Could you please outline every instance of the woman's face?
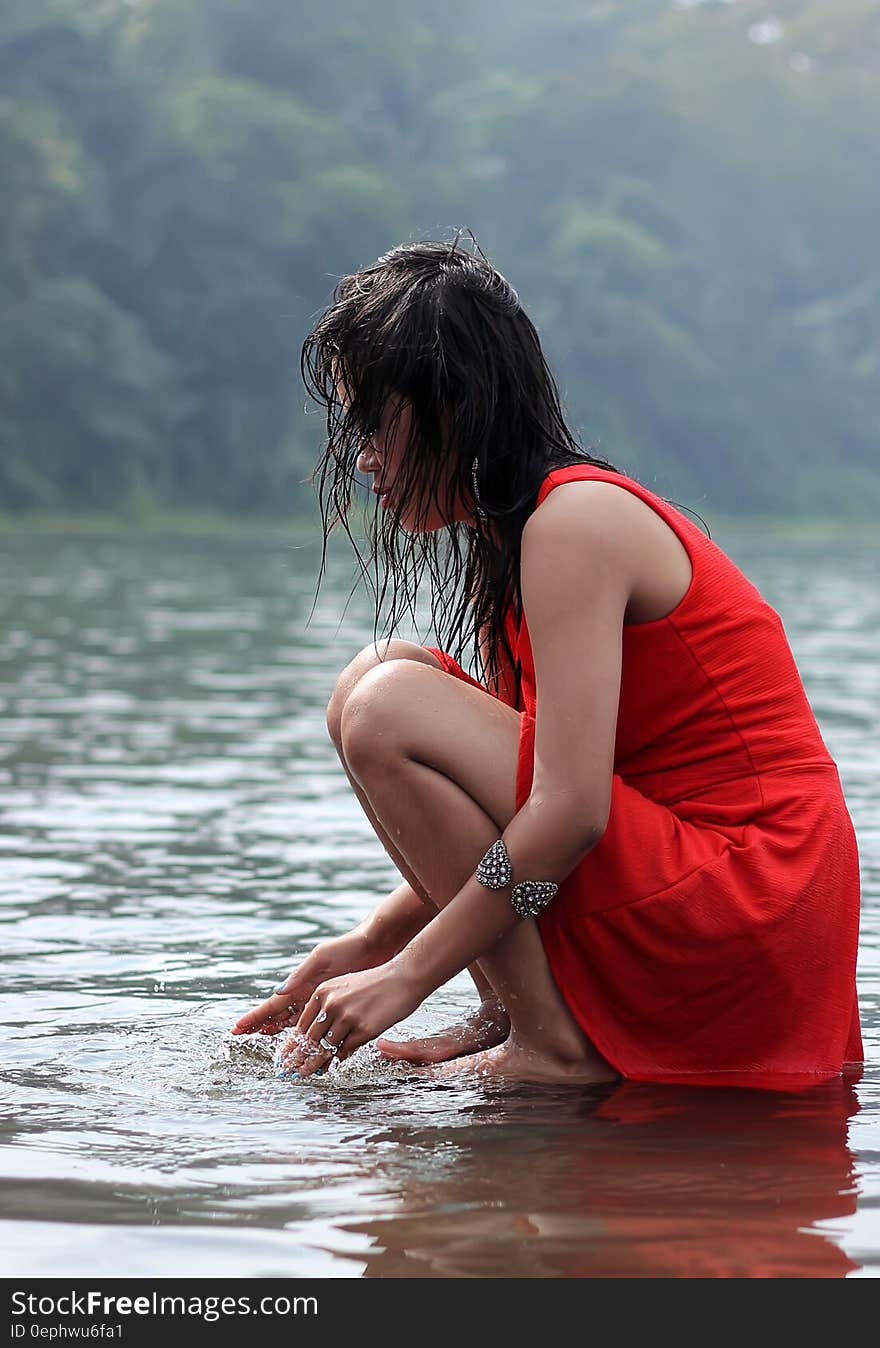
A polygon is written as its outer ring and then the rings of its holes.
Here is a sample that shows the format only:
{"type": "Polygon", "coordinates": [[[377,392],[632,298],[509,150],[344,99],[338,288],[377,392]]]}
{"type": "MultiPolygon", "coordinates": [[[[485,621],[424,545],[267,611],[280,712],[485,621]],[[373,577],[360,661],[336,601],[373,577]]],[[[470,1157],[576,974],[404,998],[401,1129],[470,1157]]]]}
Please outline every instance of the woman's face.
{"type": "MultiPolygon", "coordinates": [[[[417,503],[407,499],[401,501],[395,493],[395,483],[402,487],[403,479],[399,471],[409,443],[412,423],[412,413],[409,401],[394,392],[387,400],[374,433],[363,441],[356,463],[358,471],[373,475],[372,489],[379,495],[379,509],[399,508],[399,523],[405,530],[409,521],[410,531],[432,532],[449,525],[450,520],[440,512],[435,500],[431,501],[426,511],[418,518],[417,503]]],[[[473,513],[457,497],[452,519],[456,521],[473,522],[473,513]]],[[[348,407],[348,394],[344,383],[340,378],[335,385],[342,407],[348,407]]],[[[447,419],[443,415],[440,428],[445,431],[447,419]]]]}

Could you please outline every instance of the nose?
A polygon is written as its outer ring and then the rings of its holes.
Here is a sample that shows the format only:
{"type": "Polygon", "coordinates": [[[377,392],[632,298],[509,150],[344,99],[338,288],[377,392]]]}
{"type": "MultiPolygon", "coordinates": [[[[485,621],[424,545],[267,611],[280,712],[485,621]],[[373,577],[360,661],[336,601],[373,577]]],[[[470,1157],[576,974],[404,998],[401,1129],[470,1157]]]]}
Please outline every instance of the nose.
{"type": "Polygon", "coordinates": [[[368,473],[376,471],[379,466],[379,459],[370,440],[363,441],[356,462],[356,466],[359,472],[368,473]]]}

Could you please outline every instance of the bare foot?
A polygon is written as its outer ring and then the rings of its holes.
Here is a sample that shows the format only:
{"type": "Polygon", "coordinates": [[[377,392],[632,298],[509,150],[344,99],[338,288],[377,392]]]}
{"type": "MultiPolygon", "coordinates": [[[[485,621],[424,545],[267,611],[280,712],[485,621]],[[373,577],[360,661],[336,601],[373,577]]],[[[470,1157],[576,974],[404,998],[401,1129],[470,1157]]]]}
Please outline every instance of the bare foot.
{"type": "Polygon", "coordinates": [[[504,1044],[450,1062],[418,1069],[419,1074],[434,1079],[454,1079],[456,1074],[475,1075],[481,1078],[525,1082],[568,1084],[595,1084],[619,1080],[619,1074],[609,1063],[591,1048],[576,1056],[557,1056],[524,1047],[508,1039],[504,1044]]]}
{"type": "Polygon", "coordinates": [[[479,1050],[491,1048],[504,1042],[509,1034],[510,1022],[502,1003],[497,999],[487,999],[482,1002],[478,1010],[467,1016],[463,1022],[447,1027],[432,1035],[407,1041],[398,1041],[381,1037],[376,1040],[376,1046],[383,1055],[389,1058],[420,1064],[440,1063],[464,1055],[474,1055],[479,1050]]]}

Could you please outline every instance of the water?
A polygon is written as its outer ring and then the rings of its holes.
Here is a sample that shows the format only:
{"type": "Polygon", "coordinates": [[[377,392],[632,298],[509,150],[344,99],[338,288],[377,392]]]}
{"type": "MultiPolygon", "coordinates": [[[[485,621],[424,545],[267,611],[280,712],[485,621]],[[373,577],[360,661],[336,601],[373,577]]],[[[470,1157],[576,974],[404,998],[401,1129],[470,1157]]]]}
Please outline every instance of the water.
{"type": "MultiPolygon", "coordinates": [[[[366,1048],[325,1076],[299,1085],[275,1079],[267,1038],[230,1039],[231,1021],[262,998],[322,936],[347,931],[400,880],[360,809],[325,731],[324,715],[336,672],[371,637],[372,619],[362,592],[338,626],[354,574],[352,557],[340,549],[308,629],[318,557],[274,528],[251,540],[211,541],[14,534],[0,537],[0,915],[3,931],[0,1263],[6,1276],[558,1277],[563,1276],[876,1276],[880,1270],[880,963],[879,592],[876,551],[853,539],[800,544],[712,530],[782,616],[825,739],[838,764],[861,848],[864,906],[859,975],[867,1064],[863,1079],[793,1096],[625,1084],[589,1090],[416,1081],[366,1048]]],[[[473,1007],[471,981],[460,974],[397,1030],[407,1035],[441,1027],[473,1007]]]]}

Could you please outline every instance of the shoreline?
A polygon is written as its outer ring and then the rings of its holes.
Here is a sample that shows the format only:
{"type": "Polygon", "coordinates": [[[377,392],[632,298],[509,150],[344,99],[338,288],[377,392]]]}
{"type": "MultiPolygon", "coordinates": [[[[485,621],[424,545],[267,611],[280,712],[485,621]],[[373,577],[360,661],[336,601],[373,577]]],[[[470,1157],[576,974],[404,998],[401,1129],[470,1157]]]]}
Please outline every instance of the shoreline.
{"type": "MultiPolygon", "coordinates": [[[[169,537],[182,538],[284,541],[320,546],[322,540],[320,518],[316,510],[313,516],[237,516],[208,512],[166,512],[134,517],[110,513],[35,512],[30,514],[0,513],[0,535],[38,534],[89,537],[169,537]]],[[[763,541],[813,542],[840,541],[876,544],[877,522],[873,516],[855,517],[826,516],[778,517],[766,514],[730,515],[717,512],[700,512],[714,539],[720,533],[759,537],[763,541]]],[[[335,537],[342,538],[345,533],[338,525],[327,545],[332,548],[335,537]]],[[[702,530],[704,525],[685,511],[686,518],[702,530]]]]}

